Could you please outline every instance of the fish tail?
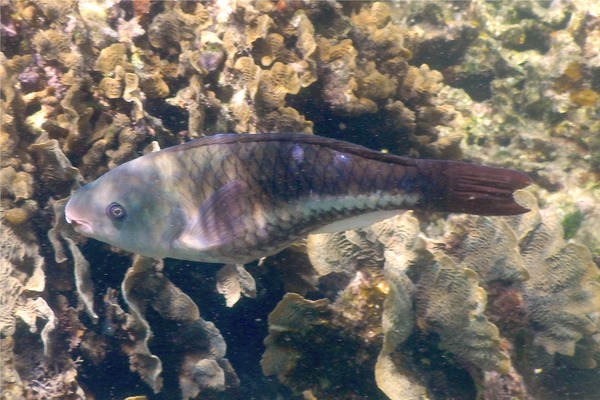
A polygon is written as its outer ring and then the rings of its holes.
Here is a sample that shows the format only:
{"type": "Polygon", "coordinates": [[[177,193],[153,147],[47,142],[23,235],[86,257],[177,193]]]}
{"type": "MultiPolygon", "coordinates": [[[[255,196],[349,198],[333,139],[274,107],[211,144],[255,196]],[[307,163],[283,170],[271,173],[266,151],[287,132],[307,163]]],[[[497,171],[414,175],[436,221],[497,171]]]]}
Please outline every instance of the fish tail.
{"type": "Polygon", "coordinates": [[[513,196],[514,192],[531,184],[531,178],[524,173],[506,168],[492,167],[456,161],[426,160],[418,160],[417,165],[425,177],[422,188],[424,200],[423,208],[434,211],[452,212],[500,216],[521,214],[530,211],[516,202],[513,196]]]}

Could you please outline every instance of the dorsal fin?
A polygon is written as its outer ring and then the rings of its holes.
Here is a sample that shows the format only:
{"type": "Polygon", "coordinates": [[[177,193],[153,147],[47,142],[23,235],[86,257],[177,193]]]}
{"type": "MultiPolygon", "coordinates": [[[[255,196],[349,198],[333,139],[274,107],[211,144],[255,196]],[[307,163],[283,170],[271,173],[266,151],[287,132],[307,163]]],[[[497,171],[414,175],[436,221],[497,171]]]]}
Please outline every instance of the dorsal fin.
{"type": "Polygon", "coordinates": [[[415,160],[413,159],[381,152],[356,144],[348,142],[315,135],[292,133],[261,133],[259,134],[220,134],[201,138],[187,142],[183,144],[164,149],[162,152],[171,152],[184,151],[196,148],[212,145],[221,145],[245,143],[278,141],[276,142],[289,142],[326,147],[336,151],[360,156],[369,159],[377,160],[390,163],[415,166],[415,160]]]}

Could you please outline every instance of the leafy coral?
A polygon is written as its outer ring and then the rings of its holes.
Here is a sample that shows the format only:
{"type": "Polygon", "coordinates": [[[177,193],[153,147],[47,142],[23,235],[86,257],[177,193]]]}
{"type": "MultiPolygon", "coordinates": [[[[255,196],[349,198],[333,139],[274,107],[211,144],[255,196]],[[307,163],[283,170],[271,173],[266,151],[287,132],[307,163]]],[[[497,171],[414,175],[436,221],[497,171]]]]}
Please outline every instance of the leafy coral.
{"type": "MultiPolygon", "coordinates": [[[[368,265],[383,265],[390,291],[384,306],[383,330],[389,333],[385,337],[379,363],[381,368],[386,364],[386,376],[397,376],[399,387],[413,378],[406,366],[396,365],[397,372],[388,373],[392,359],[389,355],[409,336],[412,318],[420,330],[439,334],[439,346],[453,353],[462,360],[486,371],[496,371],[502,374],[511,373],[519,386],[524,379],[516,374],[511,362],[508,342],[515,339],[514,324],[535,334],[533,343],[543,346],[550,355],[556,352],[573,356],[577,342],[583,338],[591,339],[598,331],[593,317],[600,309],[599,273],[585,247],[573,243],[565,244],[559,222],[553,214],[540,211],[533,196],[526,192],[518,192],[519,200],[533,211],[520,217],[500,218],[461,216],[450,218],[447,235],[442,239],[420,239],[417,220],[409,216],[397,217],[358,231],[316,235],[308,240],[308,253],[317,271],[323,274],[352,274],[368,265]],[[516,306],[509,298],[519,301],[525,315],[509,321],[512,310],[503,308],[516,306]],[[499,324],[507,332],[502,332],[492,321],[499,324]],[[487,290],[491,293],[489,310],[487,290]],[[415,312],[413,317],[410,304],[414,304],[415,312]],[[396,310],[391,314],[385,314],[390,309],[396,310]]],[[[390,390],[381,378],[378,382],[384,391],[390,390]]]]}

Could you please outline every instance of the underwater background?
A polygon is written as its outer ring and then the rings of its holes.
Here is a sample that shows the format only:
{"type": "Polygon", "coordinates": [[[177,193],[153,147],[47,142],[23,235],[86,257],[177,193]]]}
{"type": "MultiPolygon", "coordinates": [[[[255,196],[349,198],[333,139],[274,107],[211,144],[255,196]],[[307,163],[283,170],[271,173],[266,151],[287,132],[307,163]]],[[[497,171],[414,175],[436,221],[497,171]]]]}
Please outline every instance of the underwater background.
{"type": "Polygon", "coordinates": [[[359,1],[243,0],[187,1],[1,0],[1,78],[0,184],[1,194],[0,321],[0,399],[6,399],[442,399],[600,399],[600,91],[600,3],[587,1],[359,1]],[[530,175],[535,184],[516,194],[519,201],[533,211],[518,217],[484,217],[410,212],[358,231],[315,235],[275,256],[242,266],[145,259],[76,234],[64,219],[64,205],[72,191],[118,165],[144,154],[198,137],[219,133],[298,132],[342,139],[375,149],[418,158],[458,159],[518,169],[530,175]]]}

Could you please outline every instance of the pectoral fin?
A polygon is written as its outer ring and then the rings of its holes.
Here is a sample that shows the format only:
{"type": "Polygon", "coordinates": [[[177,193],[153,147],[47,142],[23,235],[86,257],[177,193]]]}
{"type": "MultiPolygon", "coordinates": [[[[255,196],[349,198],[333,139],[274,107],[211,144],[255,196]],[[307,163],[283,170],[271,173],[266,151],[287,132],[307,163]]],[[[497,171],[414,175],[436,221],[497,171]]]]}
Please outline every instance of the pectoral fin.
{"type": "Polygon", "coordinates": [[[187,251],[200,252],[216,249],[233,243],[240,235],[245,234],[246,229],[243,217],[250,215],[251,195],[248,185],[244,181],[236,180],[228,183],[216,191],[201,204],[197,213],[189,222],[186,228],[177,240],[176,246],[187,251]]]}

